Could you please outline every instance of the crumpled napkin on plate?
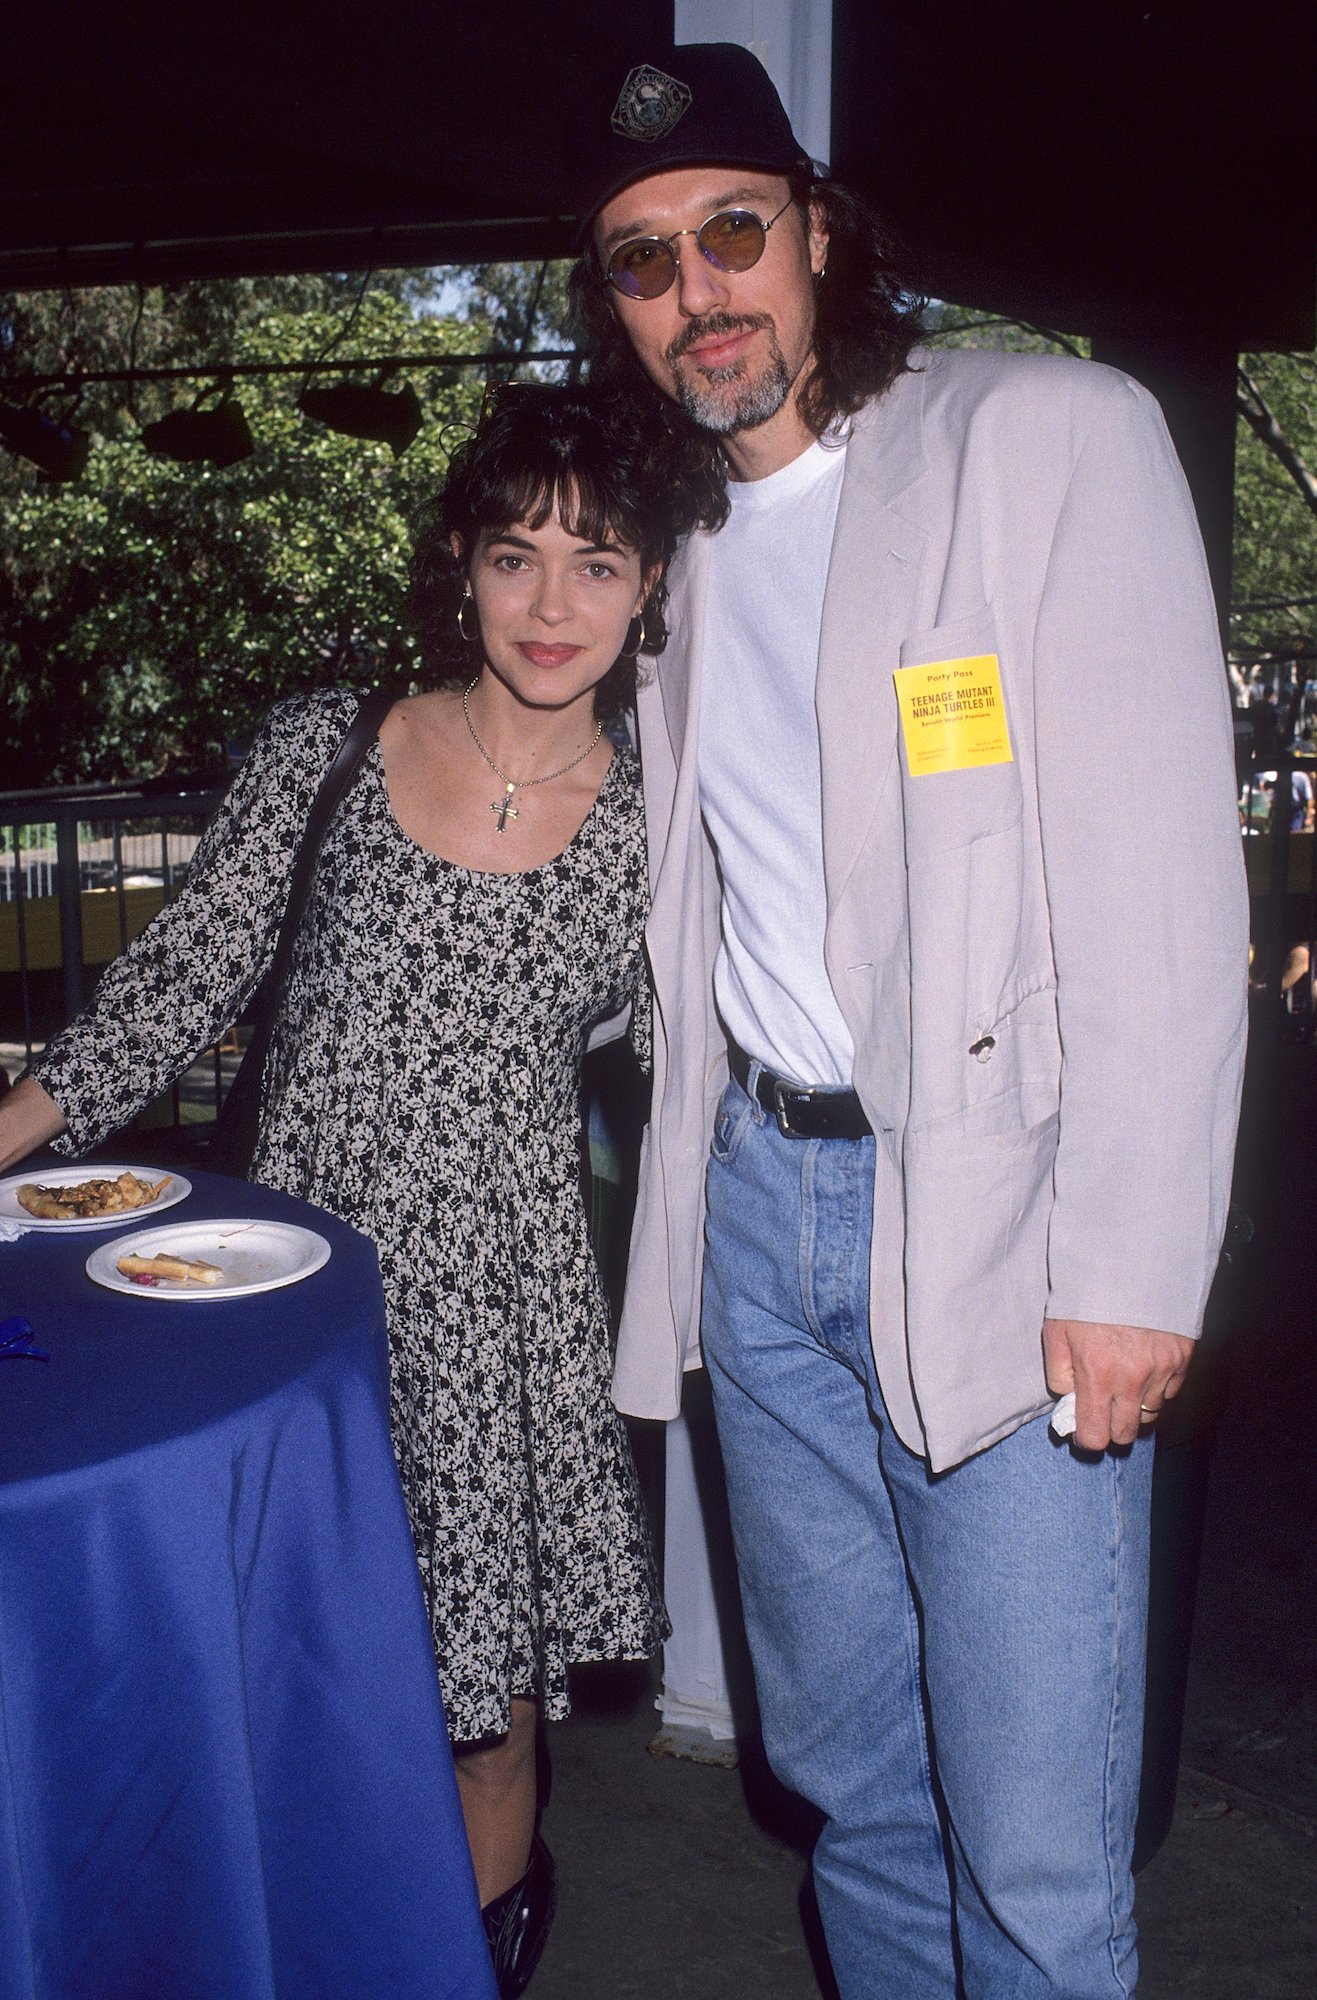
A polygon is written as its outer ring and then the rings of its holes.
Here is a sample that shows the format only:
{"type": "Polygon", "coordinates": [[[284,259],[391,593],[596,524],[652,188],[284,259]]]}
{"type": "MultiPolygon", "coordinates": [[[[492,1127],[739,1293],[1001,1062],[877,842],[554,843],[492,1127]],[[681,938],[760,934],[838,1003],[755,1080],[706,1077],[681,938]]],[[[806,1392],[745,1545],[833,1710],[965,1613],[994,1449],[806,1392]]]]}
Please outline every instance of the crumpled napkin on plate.
{"type": "Polygon", "coordinates": [[[27,1226],[11,1219],[0,1217],[0,1242],[9,1242],[16,1241],[28,1232],[27,1226]]]}

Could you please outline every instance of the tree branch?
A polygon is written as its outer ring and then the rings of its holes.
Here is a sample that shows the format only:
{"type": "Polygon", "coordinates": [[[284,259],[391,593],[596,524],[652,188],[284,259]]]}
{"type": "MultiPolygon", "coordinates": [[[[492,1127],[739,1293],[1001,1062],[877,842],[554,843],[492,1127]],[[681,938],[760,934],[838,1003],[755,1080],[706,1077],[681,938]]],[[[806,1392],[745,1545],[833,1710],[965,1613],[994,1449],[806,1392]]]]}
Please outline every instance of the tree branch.
{"type": "MultiPolygon", "coordinates": [[[[1039,326],[1012,316],[1000,315],[975,315],[967,313],[964,318],[952,319],[935,325],[929,338],[931,342],[943,334],[953,334],[996,327],[1015,328],[1027,335],[1038,338],[1079,359],[1088,359],[1084,349],[1073,339],[1055,330],[1039,326]]],[[[952,312],[964,309],[952,308],[952,312]]]]}
{"type": "Polygon", "coordinates": [[[1239,413],[1293,481],[1308,507],[1317,514],[1317,477],[1297,450],[1288,440],[1278,420],[1268,405],[1256,381],[1241,365],[1238,370],[1237,408],[1239,413]]]}

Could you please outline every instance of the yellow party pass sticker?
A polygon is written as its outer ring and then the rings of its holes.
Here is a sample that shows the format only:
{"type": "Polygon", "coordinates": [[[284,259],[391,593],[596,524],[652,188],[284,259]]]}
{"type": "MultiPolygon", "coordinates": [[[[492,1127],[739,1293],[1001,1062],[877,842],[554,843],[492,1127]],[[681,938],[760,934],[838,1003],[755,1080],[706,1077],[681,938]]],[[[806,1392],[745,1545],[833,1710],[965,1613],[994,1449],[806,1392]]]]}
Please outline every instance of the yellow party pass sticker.
{"type": "Polygon", "coordinates": [[[897,669],[894,675],[910,775],[914,776],[1013,761],[998,658],[993,654],[955,659],[897,669]]]}

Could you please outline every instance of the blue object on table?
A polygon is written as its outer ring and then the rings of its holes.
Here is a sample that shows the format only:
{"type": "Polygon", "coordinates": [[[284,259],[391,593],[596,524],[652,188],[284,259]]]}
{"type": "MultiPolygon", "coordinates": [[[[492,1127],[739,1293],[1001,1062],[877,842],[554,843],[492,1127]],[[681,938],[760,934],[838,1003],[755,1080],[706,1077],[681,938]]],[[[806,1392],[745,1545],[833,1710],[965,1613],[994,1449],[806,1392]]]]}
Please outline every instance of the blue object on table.
{"type": "Polygon", "coordinates": [[[35,1344],[35,1330],[27,1320],[18,1316],[11,1316],[0,1321],[0,1358],[34,1358],[48,1363],[49,1354],[35,1344]]]}
{"type": "Polygon", "coordinates": [[[188,1303],[110,1293],[85,1277],[85,1258],[106,1232],[33,1233],[2,1252],[6,1303],[34,1314],[60,1365],[0,1371],[0,1994],[11,2000],[465,2000],[493,2000],[494,1990],[460,1815],[433,1654],[389,1433],[383,1303],[373,1245],[324,1213],[275,1192],[196,1173],[193,1196],[168,1219],[240,1214],[306,1224],[331,1240],[331,1262],[305,1282],[260,1295],[188,1303]]]}

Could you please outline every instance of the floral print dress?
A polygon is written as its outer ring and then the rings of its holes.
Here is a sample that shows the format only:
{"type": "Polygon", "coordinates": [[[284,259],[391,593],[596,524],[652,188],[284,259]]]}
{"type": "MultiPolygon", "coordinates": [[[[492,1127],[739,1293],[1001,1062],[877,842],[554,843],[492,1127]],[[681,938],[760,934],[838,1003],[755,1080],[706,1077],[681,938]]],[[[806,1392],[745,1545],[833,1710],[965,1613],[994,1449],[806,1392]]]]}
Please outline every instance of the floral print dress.
{"type": "MultiPolygon", "coordinates": [[[[556,860],[519,874],[468,871],[415,844],[393,818],[375,745],[327,832],[269,1058],[253,1178],[320,1204],[373,1237],[379,1251],[389,1315],[393,1428],[454,1740],[472,1741],[508,1728],[510,1696],[535,1697],[551,1719],[567,1714],[567,1662],[650,1654],[665,1635],[664,1619],[627,1439],[609,1398],[608,1321],[581,1198],[580,1064],[589,1025],[630,1001],[633,1037],[644,1059],[649,1019],[640,940],[648,898],[642,808],[635,758],[618,749],[582,828],[556,860]]],[[[237,1018],[272,957],[298,841],[315,791],[357,706],[352,693],[338,689],[284,703],[274,711],[205,836],[181,893],[103,976],[90,1009],[46,1048],[33,1070],[69,1121],[63,1150],[84,1152],[126,1121],[237,1018]]]]}

